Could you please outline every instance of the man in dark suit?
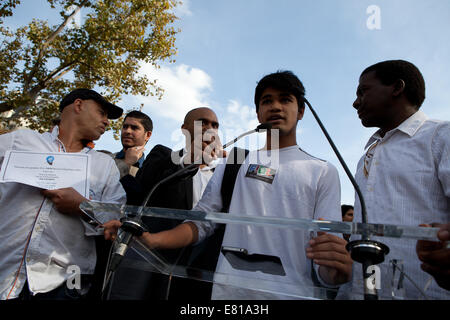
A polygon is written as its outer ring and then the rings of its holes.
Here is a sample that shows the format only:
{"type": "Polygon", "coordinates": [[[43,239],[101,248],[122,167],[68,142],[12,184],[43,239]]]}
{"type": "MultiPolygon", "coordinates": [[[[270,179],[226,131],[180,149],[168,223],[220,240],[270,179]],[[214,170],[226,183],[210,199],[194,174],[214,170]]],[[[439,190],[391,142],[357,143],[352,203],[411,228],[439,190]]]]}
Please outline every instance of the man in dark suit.
{"type": "Polygon", "coordinates": [[[147,204],[149,206],[182,209],[192,209],[194,203],[198,201],[214,169],[209,167],[198,159],[201,154],[200,149],[204,150],[209,143],[205,133],[209,130],[213,132],[217,132],[219,125],[216,114],[210,109],[205,107],[191,110],[186,115],[181,128],[186,140],[186,144],[184,148],[178,151],[174,151],[162,145],[156,145],[151,151],[144,162],[142,168],[137,174],[136,179],[140,185],[142,191],[136,196],[129,197],[128,203],[133,204],[140,205],[148,193],[158,182],[177,171],[194,162],[200,165],[189,171],[180,179],[175,179],[160,186],[155,191],[147,204]],[[200,175],[204,178],[199,181],[195,178],[200,175]],[[194,139],[202,134],[203,139],[194,139]]]}
{"type": "MultiPolygon", "coordinates": [[[[132,183],[127,184],[131,186],[137,182],[137,186],[133,187],[132,191],[126,188],[128,200],[128,204],[137,205],[142,205],[145,198],[152,188],[160,181],[194,162],[199,165],[182,176],[159,185],[145,206],[191,210],[199,200],[214,170],[213,166],[206,165],[201,157],[205,155],[202,151],[217,138],[217,132],[219,124],[216,114],[209,108],[196,108],[187,113],[181,128],[186,140],[185,147],[177,151],[173,151],[169,148],[162,145],[156,145],[150,152],[132,183]],[[213,133],[210,139],[208,133],[213,133]]],[[[158,274],[152,273],[145,275],[146,280],[138,282],[145,283],[144,296],[136,298],[176,299],[190,297],[185,294],[191,293],[195,285],[196,299],[210,299],[210,286],[204,286],[197,281],[187,281],[183,279],[175,279],[170,284],[168,278],[158,274]],[[168,297],[166,289],[170,285],[173,289],[168,297]]],[[[159,254],[170,263],[175,263],[186,265],[193,263],[193,267],[208,268],[201,254],[205,249],[202,245],[197,248],[190,247],[174,250],[158,250],[159,254]],[[192,256],[197,256],[196,262],[192,261],[192,256]]],[[[143,221],[150,232],[157,232],[171,229],[183,221],[179,220],[149,217],[144,217],[143,221]]],[[[221,157],[225,156],[225,151],[220,151],[221,155],[216,155],[214,149],[209,156],[216,157],[221,157]]],[[[217,139],[216,144],[221,143],[217,139]]]]}

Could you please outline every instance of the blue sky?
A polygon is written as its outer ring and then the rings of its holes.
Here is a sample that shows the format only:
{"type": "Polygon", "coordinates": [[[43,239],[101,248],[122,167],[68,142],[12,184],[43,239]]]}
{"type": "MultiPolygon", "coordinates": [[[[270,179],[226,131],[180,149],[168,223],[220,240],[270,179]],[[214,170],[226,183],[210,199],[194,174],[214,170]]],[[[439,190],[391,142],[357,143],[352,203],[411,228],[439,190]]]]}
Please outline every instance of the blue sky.
{"type": "MultiPolygon", "coordinates": [[[[179,129],[185,113],[194,107],[208,106],[215,110],[219,119],[224,142],[256,125],[253,96],[256,83],[262,76],[280,69],[293,71],[302,81],[306,89],[306,96],[321,118],[353,173],[367,141],[375,128],[363,128],[352,105],[360,73],[367,66],[386,59],[403,59],[413,62],[423,73],[427,85],[426,99],[421,109],[432,118],[450,120],[450,58],[450,43],[448,36],[450,29],[450,2],[446,0],[425,1],[421,0],[278,0],[186,0],[177,11],[179,18],[176,24],[181,30],[177,37],[178,52],[175,63],[162,65],[159,70],[143,65],[141,71],[159,82],[166,89],[162,101],[149,97],[124,97],[118,104],[125,109],[137,107],[144,102],[144,111],[154,120],[154,131],[146,152],[158,143],[175,148],[183,146],[183,141],[179,129]],[[369,30],[366,23],[372,14],[365,12],[370,5],[376,5],[380,11],[380,29],[369,30]]],[[[342,203],[354,203],[354,191],[337,159],[308,109],[298,127],[297,142],[304,150],[335,165],[340,173],[342,192],[342,203]]],[[[40,1],[23,1],[13,18],[8,20],[10,25],[27,21],[33,17],[54,19],[56,14],[38,5],[40,1]]],[[[121,147],[120,142],[113,139],[111,134],[105,134],[97,143],[97,148],[118,151],[121,147]]],[[[263,143],[263,139],[254,137],[240,144],[245,147],[263,143]]]]}

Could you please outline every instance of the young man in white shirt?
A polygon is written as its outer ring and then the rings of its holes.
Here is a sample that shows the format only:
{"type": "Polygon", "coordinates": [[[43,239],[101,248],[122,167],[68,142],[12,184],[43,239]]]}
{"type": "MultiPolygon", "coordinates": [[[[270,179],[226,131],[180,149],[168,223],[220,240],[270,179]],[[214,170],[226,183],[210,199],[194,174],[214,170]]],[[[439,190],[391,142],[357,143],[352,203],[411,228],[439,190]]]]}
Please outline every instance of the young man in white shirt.
{"type": "MultiPolygon", "coordinates": [[[[293,218],[340,220],[340,188],[337,170],[331,164],[313,157],[299,148],[296,141],[296,128],[304,113],[304,89],[299,79],[291,72],[285,71],[268,75],[259,81],[255,94],[256,111],[259,122],[272,124],[272,130],[267,131],[267,141],[264,149],[250,152],[240,168],[235,183],[229,209],[230,214],[245,214],[251,216],[271,216],[293,218]],[[272,134],[278,134],[279,139],[272,139],[272,134]]],[[[286,299],[313,296],[310,258],[314,261],[316,271],[322,284],[335,286],[350,281],[352,260],[345,248],[346,240],[330,234],[322,234],[312,239],[308,231],[235,225],[231,224],[226,226],[222,245],[244,249],[250,254],[279,257],[286,274],[257,273],[232,267],[224,255],[220,254],[216,270],[216,281],[220,275],[228,274],[232,277],[222,283],[229,283],[238,287],[214,285],[212,299],[286,299]],[[256,276],[263,282],[273,283],[271,294],[266,294],[261,291],[248,290],[235,280],[253,278],[256,276]]],[[[170,230],[152,234],[146,232],[141,238],[151,248],[178,248],[201,241],[213,233],[216,226],[210,223],[186,222],[170,230]]],[[[204,211],[220,211],[223,205],[222,196],[220,191],[226,163],[218,165],[201,199],[194,209],[204,211]]],[[[252,283],[257,284],[257,278],[252,283]]]]}
{"type": "MultiPolygon", "coordinates": [[[[24,298],[47,299],[77,299],[83,297],[90,286],[96,263],[96,251],[94,237],[98,233],[85,220],[79,206],[86,198],[71,187],[53,190],[46,190],[14,182],[0,183],[0,234],[2,238],[2,245],[0,249],[0,299],[24,298]],[[79,268],[82,276],[89,281],[78,288],[70,288],[66,285],[74,266],[79,268]]],[[[41,134],[35,131],[23,129],[0,135],[0,164],[7,150],[44,152],[85,153],[90,155],[89,198],[96,201],[122,203],[126,201],[125,193],[119,181],[119,172],[112,158],[108,155],[94,151],[92,141],[100,138],[108,124],[108,119],[117,119],[122,113],[122,109],[108,102],[97,92],[87,89],[76,89],[64,97],[60,104],[61,122],[52,131],[41,134]]],[[[102,223],[119,217],[100,213],[95,217],[102,223]]]]}
{"type": "MultiPolygon", "coordinates": [[[[445,223],[450,220],[450,123],[446,121],[432,120],[419,110],[425,98],[425,82],[419,70],[409,62],[401,60],[391,60],[378,63],[369,67],[362,72],[353,105],[364,127],[379,127],[366,146],[367,152],[359,161],[355,178],[361,189],[366,205],[368,223],[416,226],[432,222],[445,223]]],[[[420,268],[420,262],[416,254],[415,241],[389,238],[376,239],[390,247],[390,252],[381,266],[381,285],[380,298],[390,298],[393,294],[408,299],[423,299],[427,297],[434,299],[449,299],[450,295],[438,286],[431,277],[420,268]],[[393,266],[391,259],[409,276],[393,289],[391,285],[394,269],[397,276],[400,271],[393,266]]],[[[362,269],[359,265],[354,267],[353,284],[353,294],[362,293],[362,269]]],[[[361,208],[359,198],[355,197],[355,222],[361,222],[361,208]]]]}

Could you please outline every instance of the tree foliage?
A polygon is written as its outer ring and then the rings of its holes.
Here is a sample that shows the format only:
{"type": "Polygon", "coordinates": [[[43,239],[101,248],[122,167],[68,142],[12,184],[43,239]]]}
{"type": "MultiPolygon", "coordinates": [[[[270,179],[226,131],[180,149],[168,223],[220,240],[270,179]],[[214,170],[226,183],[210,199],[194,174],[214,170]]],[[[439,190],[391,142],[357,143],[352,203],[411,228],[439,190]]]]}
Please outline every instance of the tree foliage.
{"type": "MultiPolygon", "coordinates": [[[[172,26],[176,18],[172,9],[180,3],[176,0],[47,0],[53,10],[59,10],[60,23],[56,25],[49,25],[48,21],[35,18],[28,25],[11,30],[5,26],[5,19],[14,14],[14,9],[21,0],[9,0],[0,5],[0,57],[0,122],[6,129],[20,124],[42,131],[51,127],[51,120],[59,115],[58,106],[63,96],[75,88],[93,88],[99,91],[112,101],[117,102],[123,94],[155,95],[161,98],[162,90],[155,81],[144,75],[137,75],[141,62],[150,63],[157,67],[164,59],[173,62],[172,58],[175,53],[175,37],[178,31],[172,26]],[[79,26],[73,26],[74,17],[79,10],[83,10],[83,23],[79,26]]],[[[110,124],[117,132],[118,122],[110,124]]]]}
{"type": "MultiPolygon", "coordinates": [[[[8,0],[1,4],[0,5],[0,19],[3,17],[11,16],[12,14],[12,9],[21,1],[19,0],[8,0]]],[[[0,25],[1,25],[3,21],[1,19],[0,21],[0,25]]]]}

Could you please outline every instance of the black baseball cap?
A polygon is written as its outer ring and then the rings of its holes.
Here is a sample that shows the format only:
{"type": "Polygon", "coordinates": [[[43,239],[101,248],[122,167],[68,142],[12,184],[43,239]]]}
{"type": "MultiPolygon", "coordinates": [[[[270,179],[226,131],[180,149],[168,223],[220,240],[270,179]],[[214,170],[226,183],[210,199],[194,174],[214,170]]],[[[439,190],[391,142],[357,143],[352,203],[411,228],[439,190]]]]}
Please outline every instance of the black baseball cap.
{"type": "Polygon", "coordinates": [[[104,108],[106,109],[109,119],[116,119],[120,117],[123,113],[123,109],[109,102],[101,95],[95,91],[90,89],[80,88],[72,91],[63,98],[61,102],[59,108],[61,112],[67,105],[72,104],[76,99],[89,100],[93,100],[100,104],[104,108]]]}

